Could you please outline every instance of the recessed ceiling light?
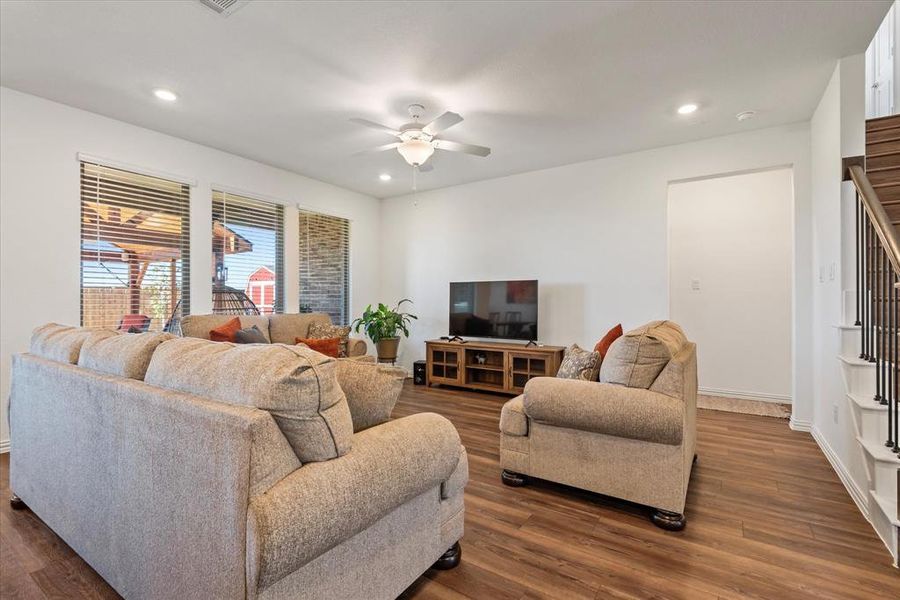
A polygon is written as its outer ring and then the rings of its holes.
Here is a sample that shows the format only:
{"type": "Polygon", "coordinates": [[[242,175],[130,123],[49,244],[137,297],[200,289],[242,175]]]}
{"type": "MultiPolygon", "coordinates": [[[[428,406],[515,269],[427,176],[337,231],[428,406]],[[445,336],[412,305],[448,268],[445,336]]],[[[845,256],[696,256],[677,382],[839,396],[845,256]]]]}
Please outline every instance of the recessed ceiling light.
{"type": "Polygon", "coordinates": [[[379,175],[379,179],[382,181],[390,181],[393,177],[389,174],[384,173],[379,175]]]}
{"type": "Polygon", "coordinates": [[[692,103],[688,103],[681,106],[677,109],[678,114],[685,115],[690,114],[694,112],[699,108],[697,104],[692,103]]]}
{"type": "Polygon", "coordinates": [[[756,112],[752,110],[747,110],[736,114],[736,119],[739,121],[743,121],[751,119],[756,116],[756,112]]]}
{"type": "Polygon", "coordinates": [[[169,102],[173,102],[177,99],[177,95],[173,92],[169,90],[165,89],[156,89],[153,93],[158,99],[169,102]]]}

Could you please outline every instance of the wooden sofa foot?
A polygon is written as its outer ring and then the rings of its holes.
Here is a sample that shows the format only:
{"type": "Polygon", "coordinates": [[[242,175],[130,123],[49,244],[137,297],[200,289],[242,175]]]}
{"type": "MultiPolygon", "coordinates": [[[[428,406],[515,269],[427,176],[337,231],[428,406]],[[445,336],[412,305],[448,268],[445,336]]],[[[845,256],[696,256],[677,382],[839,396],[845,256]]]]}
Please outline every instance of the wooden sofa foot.
{"type": "Polygon", "coordinates": [[[431,567],[438,570],[447,570],[452,569],[458,566],[460,562],[462,553],[460,544],[457,541],[453,546],[444,553],[431,567]]]}
{"type": "Polygon", "coordinates": [[[656,526],[669,531],[679,531],[684,529],[686,525],[686,518],[682,513],[678,513],[657,509],[655,509],[651,516],[651,520],[656,526]]]}
{"type": "Polygon", "coordinates": [[[501,473],[501,479],[504,484],[511,487],[521,487],[527,484],[527,480],[525,475],[503,469],[501,473]]]}
{"type": "Polygon", "coordinates": [[[10,505],[12,509],[17,510],[22,510],[28,507],[26,505],[16,494],[12,494],[10,498],[10,505]]]}

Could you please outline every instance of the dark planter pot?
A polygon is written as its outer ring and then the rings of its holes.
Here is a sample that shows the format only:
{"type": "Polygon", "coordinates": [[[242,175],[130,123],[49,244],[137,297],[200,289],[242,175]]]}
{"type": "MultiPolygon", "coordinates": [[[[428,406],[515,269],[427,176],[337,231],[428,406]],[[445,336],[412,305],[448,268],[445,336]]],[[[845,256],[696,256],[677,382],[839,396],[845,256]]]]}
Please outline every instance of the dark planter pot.
{"type": "Polygon", "coordinates": [[[379,361],[396,361],[400,339],[398,336],[393,338],[384,338],[376,343],[377,352],[379,361]]]}

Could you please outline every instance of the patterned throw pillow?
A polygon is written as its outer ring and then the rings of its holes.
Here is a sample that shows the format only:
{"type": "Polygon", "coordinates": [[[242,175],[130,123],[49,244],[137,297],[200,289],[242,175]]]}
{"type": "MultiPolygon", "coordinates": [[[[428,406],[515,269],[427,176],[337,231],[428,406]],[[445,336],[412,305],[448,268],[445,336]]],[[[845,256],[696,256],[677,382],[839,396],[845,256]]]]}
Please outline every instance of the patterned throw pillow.
{"type": "Polygon", "coordinates": [[[589,381],[596,381],[599,372],[601,360],[600,353],[595,351],[588,351],[581,348],[575,343],[565,350],[564,358],[557,374],[557,378],[577,379],[589,381]]]}
{"type": "Polygon", "coordinates": [[[339,357],[347,357],[348,340],[351,328],[350,326],[343,327],[330,324],[316,323],[309,325],[308,338],[313,339],[321,339],[340,338],[339,357]]]}

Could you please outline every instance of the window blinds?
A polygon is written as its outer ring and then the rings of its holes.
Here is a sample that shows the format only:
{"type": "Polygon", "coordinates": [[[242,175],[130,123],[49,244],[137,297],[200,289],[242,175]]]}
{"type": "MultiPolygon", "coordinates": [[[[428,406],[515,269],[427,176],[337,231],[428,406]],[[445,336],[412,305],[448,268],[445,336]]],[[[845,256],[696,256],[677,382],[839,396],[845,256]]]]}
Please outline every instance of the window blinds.
{"type": "Polygon", "coordinates": [[[261,314],[284,313],[284,208],[281,204],[263,201],[220,191],[213,191],[212,199],[213,241],[213,312],[234,312],[233,308],[218,300],[224,297],[223,288],[231,288],[231,297],[234,291],[242,292],[254,303],[261,314]]]}
{"type": "Polygon", "coordinates": [[[346,326],[350,321],[349,309],[350,274],[349,269],[349,246],[350,224],[348,219],[300,210],[299,218],[300,312],[323,312],[330,315],[333,323],[346,326]]]}
{"type": "Polygon", "coordinates": [[[171,322],[189,313],[189,188],[185,184],[81,161],[81,324],[85,326],[137,331],[168,329],[171,322]]]}

